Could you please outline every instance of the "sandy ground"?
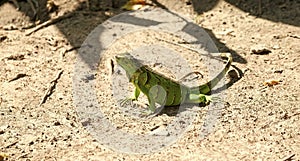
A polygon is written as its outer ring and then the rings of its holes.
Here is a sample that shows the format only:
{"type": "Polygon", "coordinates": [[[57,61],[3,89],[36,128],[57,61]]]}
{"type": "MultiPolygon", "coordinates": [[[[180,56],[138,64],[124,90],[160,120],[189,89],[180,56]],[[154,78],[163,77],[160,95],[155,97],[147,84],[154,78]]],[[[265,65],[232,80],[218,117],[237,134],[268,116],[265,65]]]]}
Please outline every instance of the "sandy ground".
{"type": "MultiPolygon", "coordinates": [[[[89,0],[90,4],[83,0],[61,0],[47,1],[40,0],[35,15],[28,1],[19,1],[19,11],[12,2],[1,1],[0,12],[0,136],[1,157],[7,155],[9,160],[186,160],[300,160],[300,73],[300,27],[300,1],[260,1],[230,0],[193,1],[183,0],[171,1],[166,0],[152,1],[155,6],[169,9],[191,19],[208,32],[222,52],[232,52],[234,59],[234,67],[227,78],[236,80],[228,85],[226,101],[226,105],[212,133],[204,139],[199,140],[199,130],[203,123],[202,110],[196,112],[198,117],[183,136],[172,145],[152,154],[126,154],[113,151],[95,140],[80,122],[73,103],[72,82],[78,49],[90,32],[97,26],[109,18],[124,12],[119,8],[125,3],[121,1],[103,1],[89,0]],[[53,23],[33,32],[36,24],[41,24],[52,21],[53,23]],[[268,86],[263,84],[269,80],[278,80],[279,84],[268,86]],[[55,87],[45,101],[41,103],[45,94],[51,87],[55,87]],[[257,51],[263,48],[263,52],[257,51]]],[[[142,133],[150,129],[160,127],[175,116],[169,115],[159,115],[151,121],[145,121],[143,125],[138,119],[119,118],[114,120],[117,127],[131,132],[142,133]]],[[[117,112],[107,110],[106,113],[109,117],[117,112]]],[[[99,74],[97,80],[108,76],[99,74]]]]}

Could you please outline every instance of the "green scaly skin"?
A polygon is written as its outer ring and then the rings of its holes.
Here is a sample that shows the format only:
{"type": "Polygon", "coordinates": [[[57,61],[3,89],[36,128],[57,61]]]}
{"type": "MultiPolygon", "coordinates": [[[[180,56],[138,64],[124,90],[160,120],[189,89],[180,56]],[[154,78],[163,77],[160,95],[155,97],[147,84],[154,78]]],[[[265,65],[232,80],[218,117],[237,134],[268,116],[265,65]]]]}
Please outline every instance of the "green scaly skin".
{"type": "Polygon", "coordinates": [[[179,105],[183,103],[203,103],[207,104],[212,100],[212,96],[207,95],[211,93],[212,88],[216,86],[219,81],[223,78],[229,69],[232,62],[232,58],[230,53],[220,53],[220,57],[227,59],[227,62],[223,70],[214,78],[210,81],[202,85],[194,87],[188,87],[180,83],[170,79],[159,73],[153,70],[147,66],[140,63],[141,62],[128,53],[124,53],[116,56],[116,60],[119,65],[125,70],[130,82],[134,84],[135,90],[133,98],[129,98],[132,100],[137,100],[140,94],[140,91],[144,93],[147,96],[149,104],[149,112],[154,113],[156,108],[154,103],[157,103],[163,106],[174,106],[179,105]]]}

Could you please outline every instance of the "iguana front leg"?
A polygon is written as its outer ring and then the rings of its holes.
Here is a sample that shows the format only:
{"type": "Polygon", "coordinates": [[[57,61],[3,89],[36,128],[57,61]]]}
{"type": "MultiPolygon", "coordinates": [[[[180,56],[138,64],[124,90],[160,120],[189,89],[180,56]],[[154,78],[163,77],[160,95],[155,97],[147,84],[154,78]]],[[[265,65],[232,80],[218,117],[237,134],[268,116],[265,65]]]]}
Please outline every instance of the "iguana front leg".
{"type": "MultiPolygon", "coordinates": [[[[147,96],[146,94],[148,101],[149,105],[147,110],[143,112],[142,111],[142,115],[148,116],[148,115],[152,114],[155,110],[156,109],[155,105],[155,101],[153,95],[148,94],[147,96]]],[[[131,102],[133,101],[137,101],[140,94],[140,90],[137,88],[136,87],[132,95],[132,96],[126,98],[121,101],[120,104],[122,106],[129,101],[131,102]]]]}
{"type": "Polygon", "coordinates": [[[131,97],[128,97],[122,100],[120,104],[122,106],[129,101],[132,101],[130,102],[138,100],[139,94],[140,96],[140,90],[137,88],[135,88],[134,92],[131,97]]]}
{"type": "MultiPolygon", "coordinates": [[[[143,115],[147,116],[155,112],[156,108],[155,104],[155,100],[156,96],[155,97],[155,92],[157,92],[157,88],[153,88],[153,86],[150,91],[152,91],[148,93],[150,94],[146,94],[148,101],[149,105],[147,110],[142,113],[143,115]]],[[[130,97],[128,97],[121,101],[120,105],[122,106],[129,101],[137,101],[140,94],[140,90],[137,88],[135,88],[133,95],[130,97]]]]}

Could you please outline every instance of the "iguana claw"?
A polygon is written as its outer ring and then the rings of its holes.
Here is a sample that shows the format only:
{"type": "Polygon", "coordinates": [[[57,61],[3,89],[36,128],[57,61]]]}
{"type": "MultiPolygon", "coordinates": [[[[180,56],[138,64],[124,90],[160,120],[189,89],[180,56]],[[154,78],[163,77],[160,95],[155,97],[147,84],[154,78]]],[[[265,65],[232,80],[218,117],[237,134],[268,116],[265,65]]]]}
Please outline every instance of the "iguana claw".
{"type": "Polygon", "coordinates": [[[134,98],[124,98],[126,99],[122,99],[120,102],[120,106],[124,106],[126,103],[130,101],[131,103],[137,99],[134,98]]]}

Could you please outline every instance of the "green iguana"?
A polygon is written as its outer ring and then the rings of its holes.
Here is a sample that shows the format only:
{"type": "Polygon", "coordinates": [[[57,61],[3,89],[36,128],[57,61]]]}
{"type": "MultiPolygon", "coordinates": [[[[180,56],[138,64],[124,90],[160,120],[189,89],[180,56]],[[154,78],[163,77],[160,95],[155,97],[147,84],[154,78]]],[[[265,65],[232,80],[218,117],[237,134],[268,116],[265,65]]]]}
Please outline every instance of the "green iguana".
{"type": "Polygon", "coordinates": [[[229,69],[231,65],[232,58],[230,53],[220,53],[220,58],[226,58],[227,62],[223,70],[214,78],[210,81],[202,85],[194,87],[189,87],[171,79],[153,70],[149,67],[141,63],[140,60],[136,59],[128,53],[125,53],[115,56],[117,63],[125,70],[130,82],[134,84],[135,90],[133,98],[123,100],[126,101],[131,100],[137,100],[139,96],[141,91],[147,96],[149,104],[149,112],[155,112],[155,102],[163,106],[174,106],[179,105],[183,103],[203,103],[207,104],[212,100],[212,96],[206,95],[211,93],[211,89],[222,79],[229,69]]]}

